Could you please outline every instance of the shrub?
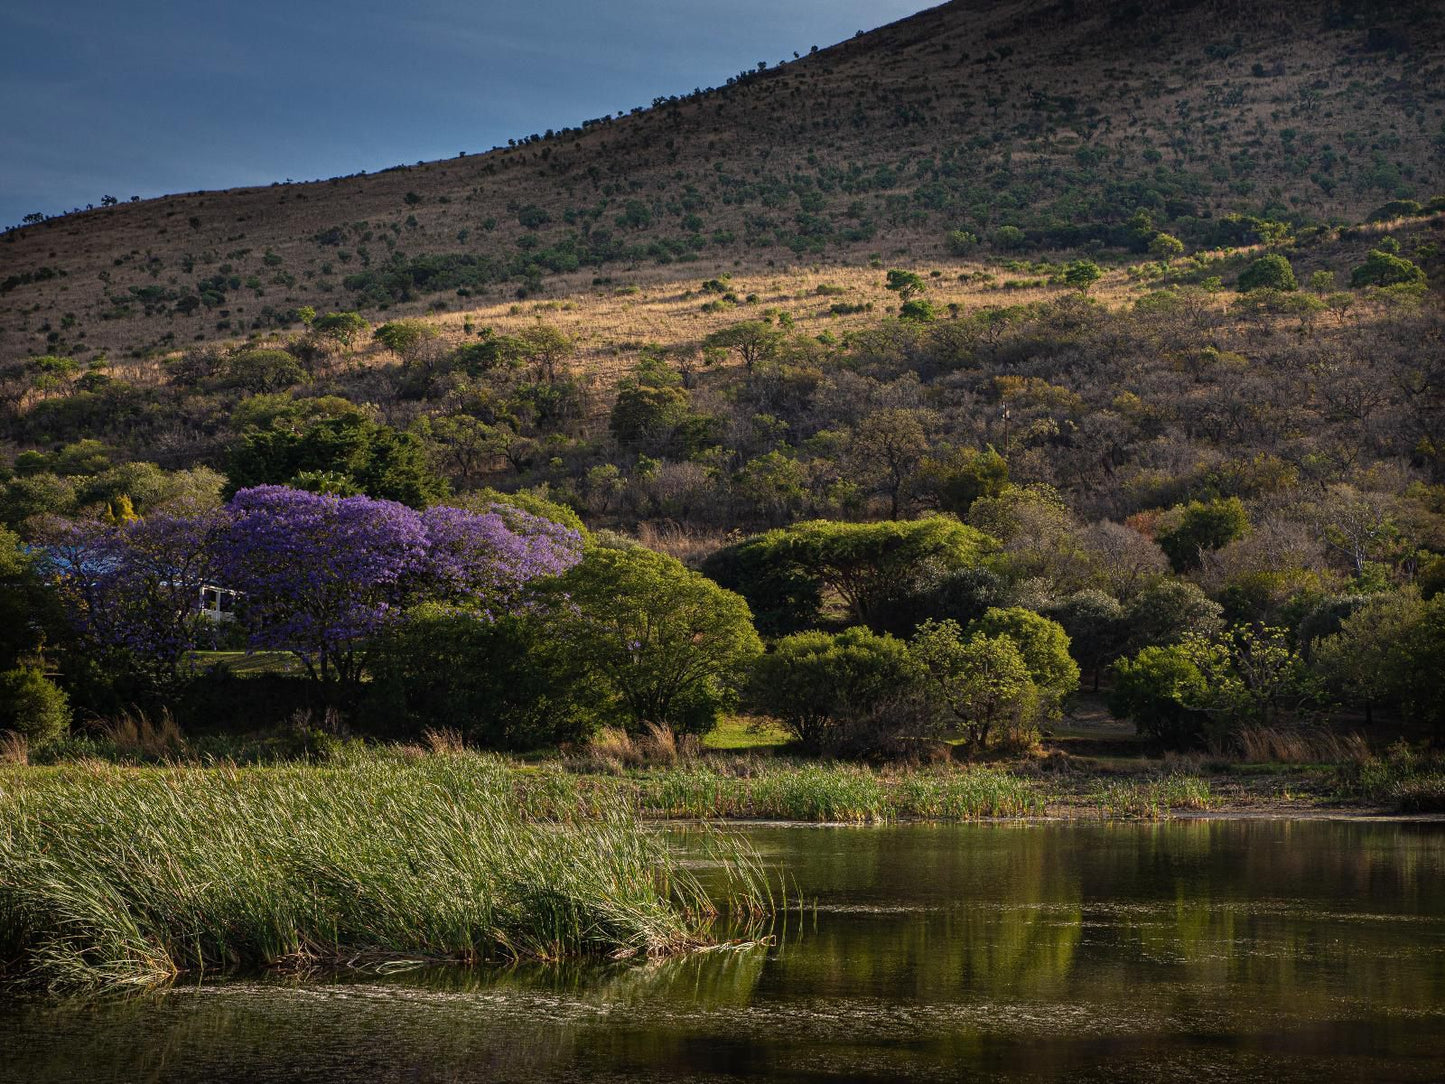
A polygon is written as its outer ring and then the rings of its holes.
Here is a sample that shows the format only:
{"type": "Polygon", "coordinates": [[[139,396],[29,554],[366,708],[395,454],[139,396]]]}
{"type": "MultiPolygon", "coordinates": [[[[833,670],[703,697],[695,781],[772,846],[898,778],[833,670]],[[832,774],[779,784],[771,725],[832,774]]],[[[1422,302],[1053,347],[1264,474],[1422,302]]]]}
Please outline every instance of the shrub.
{"type": "Polygon", "coordinates": [[[1351,276],[1351,287],[1358,288],[1369,286],[1387,287],[1394,285],[1421,283],[1426,282],[1426,275],[1421,268],[1409,260],[1382,249],[1371,250],[1366,262],[1353,269],[1351,276]]]}
{"type": "Polygon", "coordinates": [[[1237,287],[1242,293],[1259,289],[1271,289],[1285,291],[1291,291],[1297,289],[1297,282],[1291,265],[1284,256],[1277,254],[1268,254],[1257,259],[1239,276],[1237,287]]]}
{"type": "Polygon", "coordinates": [[[1138,732],[1170,747],[1182,748],[1197,742],[1204,732],[1205,716],[1193,705],[1206,694],[1205,677],[1182,646],[1147,646],[1132,659],[1122,659],[1114,666],[1114,684],[1109,697],[1109,709],[1116,715],[1133,721],[1138,732]]]}
{"type": "Polygon", "coordinates": [[[58,741],[67,731],[71,718],[69,703],[65,693],[36,668],[22,667],[0,673],[0,730],[10,730],[24,737],[32,751],[42,750],[58,741]]]}
{"type": "Polygon", "coordinates": [[[884,736],[877,733],[859,734],[886,709],[909,695],[915,680],[915,670],[904,642],[886,634],[879,635],[857,626],[835,635],[817,631],[793,634],[779,641],[773,650],[757,659],[752,669],[748,700],[755,710],[776,720],[810,752],[873,752],[884,736]],[[866,744],[875,749],[859,749],[866,744]]]}

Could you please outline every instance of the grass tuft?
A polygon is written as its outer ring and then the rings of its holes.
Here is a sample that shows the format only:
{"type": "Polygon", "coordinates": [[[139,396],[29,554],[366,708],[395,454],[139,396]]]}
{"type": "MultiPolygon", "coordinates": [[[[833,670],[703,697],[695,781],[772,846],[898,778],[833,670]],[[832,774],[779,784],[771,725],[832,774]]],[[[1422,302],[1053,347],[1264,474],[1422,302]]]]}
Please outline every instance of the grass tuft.
{"type": "Polygon", "coordinates": [[[146,985],[181,975],[352,958],[477,961],[576,956],[659,956],[707,943],[710,923],[722,906],[763,913],[772,903],[758,864],[737,840],[716,836],[717,857],[729,874],[729,898],[714,901],[674,859],[663,837],[641,825],[624,800],[555,786],[560,773],[541,773],[537,781],[496,757],[357,757],[345,766],[137,770],[92,764],[0,776],[0,975],[10,982],[54,988],[146,985]]]}

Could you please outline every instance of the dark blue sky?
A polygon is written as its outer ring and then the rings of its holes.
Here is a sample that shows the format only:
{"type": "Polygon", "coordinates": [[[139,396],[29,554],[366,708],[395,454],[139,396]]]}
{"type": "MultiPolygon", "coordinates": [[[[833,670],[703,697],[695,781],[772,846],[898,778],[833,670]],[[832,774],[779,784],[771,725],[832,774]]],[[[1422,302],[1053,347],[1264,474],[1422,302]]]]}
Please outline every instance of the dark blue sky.
{"type": "Polygon", "coordinates": [[[741,69],[825,46],[932,5],[926,0],[629,0],[610,3],[599,0],[351,0],[188,0],[6,0],[0,17],[0,228],[33,211],[53,213],[117,197],[326,177],[485,150],[508,139],[651,103],[652,98],[721,83],[741,69]]]}

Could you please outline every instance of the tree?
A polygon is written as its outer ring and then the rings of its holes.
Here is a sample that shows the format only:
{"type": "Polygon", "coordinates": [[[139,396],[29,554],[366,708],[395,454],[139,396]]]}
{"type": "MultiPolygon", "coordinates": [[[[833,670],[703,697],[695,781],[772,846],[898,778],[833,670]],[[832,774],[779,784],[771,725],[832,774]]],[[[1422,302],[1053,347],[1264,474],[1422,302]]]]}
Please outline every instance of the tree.
{"type": "Polygon", "coordinates": [[[1033,681],[1038,687],[1044,708],[1052,713],[1063,699],[1079,687],[1079,668],[1069,652],[1070,639],[1061,624],[1021,607],[996,608],[989,610],[969,626],[968,633],[991,637],[1005,637],[1016,645],[1033,681]]]}
{"type": "Polygon", "coordinates": [[[868,481],[889,499],[890,519],[898,519],[905,488],[929,447],[926,424],[933,420],[926,412],[905,408],[887,408],[868,414],[854,430],[848,456],[868,481]]]}
{"type": "Polygon", "coordinates": [[[916,673],[905,643],[888,635],[879,635],[857,626],[835,635],[819,631],[801,632],[782,638],[770,652],[758,658],[752,668],[748,700],[753,710],[777,721],[809,752],[869,751],[858,748],[860,744],[874,744],[880,735],[858,733],[897,700],[907,695],[916,673]]]}
{"type": "Polygon", "coordinates": [[[1196,584],[1174,580],[1166,580],[1153,585],[1142,592],[1131,602],[1126,611],[1130,650],[1137,650],[1145,646],[1167,646],[1179,643],[1190,633],[1211,635],[1221,628],[1222,606],[1210,599],[1196,584]]]}
{"type": "Polygon", "coordinates": [[[1402,705],[1408,719],[1431,727],[1437,744],[1445,737],[1445,595],[1437,595],[1426,603],[1420,617],[1409,629],[1402,640],[1396,671],[1409,676],[1402,687],[1402,705]]]}
{"type": "Polygon", "coordinates": [[[956,445],[923,457],[913,475],[912,487],[916,496],[938,510],[963,516],[978,498],[998,496],[1008,484],[1008,464],[991,446],[983,451],[956,445]]]}
{"type": "Polygon", "coordinates": [[[1150,241],[1148,247],[1149,254],[1166,264],[1184,253],[1185,245],[1177,238],[1167,233],[1159,232],[1150,241]]]}
{"type": "Polygon", "coordinates": [[[334,312],[314,317],[309,327],[314,335],[349,350],[354,346],[362,334],[368,330],[371,325],[358,312],[334,312]]]}
{"type": "Polygon", "coordinates": [[[633,385],[620,388],[609,419],[609,428],[615,440],[622,446],[656,451],[665,447],[690,413],[690,395],[682,387],[654,387],[633,385]]]}
{"type": "Polygon", "coordinates": [[[1406,668],[1404,646],[1408,636],[1424,614],[1424,605],[1415,591],[1400,591],[1377,596],[1360,602],[1339,621],[1338,631],[1320,638],[1311,648],[1313,665],[1328,687],[1347,702],[1363,706],[1367,725],[1373,721],[1373,710],[1376,705],[1399,701],[1405,692],[1420,675],[1413,667],[1406,668]]]}
{"type": "Polygon", "coordinates": [[[1137,732],[1170,747],[1180,748],[1193,744],[1203,735],[1206,718],[1195,705],[1207,694],[1205,678],[1185,647],[1176,645],[1144,647],[1133,659],[1124,659],[1115,664],[1113,686],[1109,698],[1109,709],[1115,716],[1133,720],[1137,732]]]}
{"type": "Polygon", "coordinates": [[[427,602],[410,610],[368,653],[367,668],[373,677],[360,712],[367,721],[398,736],[415,737],[428,729],[447,728],[461,734],[468,745],[522,752],[586,738],[596,727],[597,698],[594,678],[569,651],[558,631],[559,616],[554,607],[534,604],[509,613],[483,613],[470,606],[427,602]]]}
{"type": "Polygon", "coordinates": [[[910,643],[911,654],[926,676],[925,683],[931,695],[963,730],[971,746],[982,750],[997,727],[1007,725],[1016,732],[1032,727],[1036,717],[1037,691],[1024,657],[1014,640],[1006,636],[991,637],[978,631],[966,636],[954,621],[926,622],[910,643]]]}
{"type": "Polygon", "coordinates": [[[1249,529],[1248,515],[1239,497],[1204,502],[1194,501],[1175,508],[1165,517],[1163,529],[1157,534],[1157,540],[1177,573],[1199,568],[1204,552],[1221,549],[1229,543],[1244,536],[1249,529]]]}
{"type": "MultiPolygon", "coordinates": [[[[846,604],[854,621],[871,625],[881,617],[889,601],[909,594],[929,575],[940,570],[976,565],[994,544],[987,536],[950,518],[939,516],[913,521],[887,521],[876,523],[847,523],[823,520],[807,521],[761,535],[747,543],[763,572],[762,584],[796,580],[812,584],[811,597],[821,599],[823,592],[833,592],[846,604]]],[[[747,597],[757,581],[749,579],[738,587],[747,597]]],[[[793,597],[808,593],[792,588],[793,597]]]]}
{"type": "Polygon", "coordinates": [[[39,668],[24,667],[0,672],[0,732],[10,731],[23,736],[32,750],[39,751],[52,745],[65,735],[71,720],[71,713],[67,696],[39,668]]]}
{"type": "Polygon", "coordinates": [[[1098,691],[1102,671],[1117,658],[1123,647],[1127,634],[1124,608],[1113,596],[1095,589],[1086,589],[1074,593],[1048,607],[1045,615],[1058,623],[1069,638],[1070,652],[1083,671],[1093,673],[1093,690],[1098,691]]]}
{"type": "Polygon", "coordinates": [[[740,322],[707,335],[702,342],[704,350],[718,349],[727,350],[736,350],[747,371],[751,373],[759,362],[773,356],[781,346],[785,337],[782,332],[761,321],[753,320],[740,322]]]}
{"type": "Polygon", "coordinates": [[[154,515],[115,526],[93,522],[58,523],[47,538],[47,553],[57,595],[70,623],[85,645],[89,661],[111,676],[140,679],[147,691],[173,692],[178,685],[183,661],[191,650],[206,642],[213,628],[201,615],[202,586],[218,582],[216,545],[225,528],[225,519],[213,510],[190,515],[154,515]]]}
{"type": "Polygon", "coordinates": [[[918,273],[897,269],[887,271],[885,288],[899,295],[900,301],[905,303],[926,291],[927,286],[925,280],[918,273]]]}
{"type": "Polygon", "coordinates": [[[292,651],[315,679],[358,683],[368,649],[379,634],[395,625],[407,607],[426,601],[465,603],[483,614],[508,612],[521,604],[523,591],[536,579],[557,575],[577,561],[581,545],[575,531],[529,517],[529,533],[518,533],[498,513],[482,514],[441,506],[420,513],[400,503],[361,496],[339,498],[272,485],[240,491],[230,504],[231,519],[220,546],[227,583],[241,593],[240,617],[252,647],[292,651]]]}
{"type": "Polygon", "coordinates": [[[394,500],[419,508],[446,495],[448,485],[432,471],[419,435],[400,431],[356,415],[319,420],[299,432],[285,424],[249,433],[232,453],[227,473],[227,492],[263,485],[286,484],[304,473],[334,473],[349,482],[357,491],[379,499],[394,500]]]}
{"type": "Polygon", "coordinates": [[[554,586],[570,606],[562,633],[575,657],[584,662],[611,702],[606,714],[634,732],[647,723],[667,725],[680,732],[704,733],[714,725],[719,712],[734,704],[747,667],[762,649],[745,600],[661,553],[638,546],[622,549],[596,547],[554,586]]]}
{"type": "Polygon", "coordinates": [[[1370,252],[1365,262],[1352,270],[1351,277],[1351,287],[1356,288],[1367,286],[1384,287],[1403,284],[1425,283],[1426,277],[1425,272],[1410,260],[1382,249],[1375,249],[1370,252]]]}
{"type": "Polygon", "coordinates": [[[1103,271],[1096,262],[1085,259],[1081,259],[1071,262],[1065,269],[1064,280],[1066,284],[1078,290],[1082,293],[1087,293],[1090,287],[1103,277],[1103,271]]]}
{"type": "Polygon", "coordinates": [[[427,343],[438,337],[438,331],[434,326],[422,320],[409,318],[390,321],[379,326],[373,333],[373,339],[397,356],[405,368],[420,360],[423,350],[427,343]]]}
{"type": "Polygon", "coordinates": [[[224,385],[259,394],[281,391],[302,382],[306,375],[296,358],[284,350],[240,350],[226,358],[223,379],[224,385]]]}
{"type": "Polygon", "coordinates": [[[564,363],[573,356],[576,350],[576,342],[554,326],[544,324],[539,324],[523,329],[516,337],[521,358],[533,367],[538,379],[549,385],[556,385],[564,363]]]}
{"type": "Polygon", "coordinates": [[[1263,289],[1290,291],[1297,289],[1297,282],[1291,265],[1285,257],[1275,252],[1258,258],[1238,277],[1238,289],[1242,292],[1263,289]]]}

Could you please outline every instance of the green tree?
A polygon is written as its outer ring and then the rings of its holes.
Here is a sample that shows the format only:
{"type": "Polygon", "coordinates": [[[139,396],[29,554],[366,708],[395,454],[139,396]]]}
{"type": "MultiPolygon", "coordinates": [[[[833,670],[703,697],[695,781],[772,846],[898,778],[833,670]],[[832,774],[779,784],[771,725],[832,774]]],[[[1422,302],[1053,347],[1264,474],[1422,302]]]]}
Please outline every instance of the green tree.
{"type": "Polygon", "coordinates": [[[748,686],[748,702],[754,710],[777,721],[810,752],[855,751],[860,735],[849,732],[867,726],[909,691],[916,675],[905,643],[891,636],[878,634],[857,626],[835,635],[819,631],[801,632],[782,638],[771,651],[755,660],[748,686]]]}
{"type": "Polygon", "coordinates": [[[703,339],[703,350],[736,350],[746,369],[750,374],[760,361],[773,357],[779,350],[786,336],[763,321],[752,320],[741,322],[711,333],[703,339]]]}
{"type": "Polygon", "coordinates": [[[907,302],[913,298],[925,292],[927,287],[925,280],[917,273],[899,269],[892,269],[887,272],[885,284],[886,289],[898,293],[901,302],[907,302]]]}
{"type": "Polygon", "coordinates": [[[403,432],[355,415],[318,421],[300,432],[280,427],[249,433],[233,453],[228,466],[226,494],[262,484],[287,484],[300,475],[331,472],[344,477],[357,491],[373,497],[395,500],[420,509],[446,495],[447,483],[432,471],[422,440],[414,433],[403,432]]]}
{"type": "Polygon", "coordinates": [[[1149,254],[1166,264],[1184,253],[1185,245],[1177,238],[1167,233],[1159,232],[1149,241],[1148,250],[1149,254]]]}
{"type": "Polygon", "coordinates": [[[762,649],[745,599],[667,556],[638,546],[622,549],[593,547],[577,565],[557,581],[555,588],[566,601],[563,633],[569,650],[590,669],[594,680],[608,693],[612,718],[634,732],[647,723],[665,724],[680,732],[704,733],[714,725],[719,712],[733,706],[748,666],[762,649]]]}
{"type": "Polygon", "coordinates": [[[1125,623],[1129,633],[1130,651],[1147,646],[1167,646],[1177,644],[1190,634],[1212,635],[1222,627],[1222,607],[1207,596],[1196,584],[1175,580],[1164,580],[1145,589],[1127,606],[1125,623]]]}
{"type": "Polygon", "coordinates": [[[690,394],[682,387],[654,387],[633,385],[620,388],[610,416],[609,427],[615,440],[624,447],[656,451],[665,450],[673,435],[690,415],[690,394]]]}
{"type": "MultiPolygon", "coordinates": [[[[876,523],[850,523],[822,520],[807,521],[748,540],[760,563],[767,570],[765,582],[773,582],[780,575],[812,583],[814,599],[831,593],[845,604],[853,621],[873,626],[891,601],[912,593],[925,578],[942,570],[976,565],[994,546],[987,536],[948,517],[937,516],[913,521],[887,521],[876,523]]],[[[751,599],[752,581],[744,581],[738,588],[751,599]]]]}
{"type": "Polygon", "coordinates": [[[370,326],[367,320],[358,313],[349,311],[328,313],[314,318],[310,325],[311,332],[318,337],[346,349],[351,349],[370,326]]]}
{"type": "Polygon", "coordinates": [[[556,385],[564,374],[564,366],[575,354],[578,345],[574,340],[559,329],[551,325],[540,323],[525,329],[516,336],[520,357],[527,364],[531,366],[537,378],[549,385],[556,385]]]}
{"type": "Polygon", "coordinates": [[[1196,706],[1208,693],[1205,677],[1185,647],[1174,645],[1144,647],[1133,659],[1123,659],[1115,664],[1113,686],[1109,698],[1109,709],[1115,716],[1132,720],[1138,732],[1170,747],[1181,748],[1196,743],[1205,731],[1206,715],[1196,706]]]}
{"type": "Polygon", "coordinates": [[[922,458],[915,472],[912,487],[916,497],[941,511],[963,516],[977,499],[998,496],[1008,484],[1008,468],[1006,460],[991,447],[983,451],[955,445],[922,458]]]}
{"type": "Polygon", "coordinates": [[[1412,624],[1401,642],[1396,673],[1409,676],[1402,683],[1402,705],[1407,718],[1419,724],[1431,727],[1437,744],[1445,737],[1445,595],[1437,595],[1426,603],[1418,620],[1412,624]]]}
{"type": "Polygon", "coordinates": [[[1263,289],[1291,291],[1298,287],[1293,269],[1288,260],[1280,254],[1272,253],[1257,258],[1240,274],[1237,285],[1241,292],[1263,289]]]}
{"type": "Polygon", "coordinates": [[[23,667],[0,673],[0,731],[10,730],[23,736],[31,748],[37,750],[48,748],[65,735],[72,718],[67,695],[38,668],[23,667]]]}
{"type": "Polygon", "coordinates": [[[969,626],[968,633],[991,637],[1006,637],[1016,645],[1041,696],[1045,708],[1052,714],[1063,699],[1078,689],[1080,670],[1069,651],[1070,643],[1068,635],[1059,623],[1022,607],[995,608],[990,609],[969,626]]]}
{"type": "Polygon", "coordinates": [[[238,388],[254,394],[278,392],[302,382],[306,375],[298,360],[285,350],[256,349],[238,351],[226,358],[222,380],[223,386],[238,388]]]}
{"type": "Polygon", "coordinates": [[[1164,519],[1156,539],[1176,571],[1183,572],[1198,568],[1206,551],[1218,550],[1246,534],[1250,527],[1247,512],[1238,497],[1203,502],[1193,501],[1173,509],[1164,519]]]}
{"type": "Polygon", "coordinates": [[[373,334],[373,339],[398,357],[406,367],[419,361],[427,343],[438,337],[438,331],[434,326],[421,319],[407,318],[387,322],[378,327],[373,334]]]}
{"type": "Polygon", "coordinates": [[[1038,692],[1023,654],[1013,638],[975,632],[966,636],[956,621],[924,622],[911,642],[909,651],[926,676],[925,687],[976,750],[985,747],[996,728],[1007,726],[1016,733],[1032,729],[1037,717],[1038,692]]]}
{"type": "Polygon", "coordinates": [[[386,636],[368,653],[367,667],[372,677],[362,714],[373,728],[412,738],[429,728],[445,727],[461,734],[469,745],[523,751],[584,739],[596,727],[598,704],[593,680],[561,636],[556,608],[533,605],[518,613],[485,616],[466,609],[428,603],[408,613],[406,621],[386,636]]]}
{"type": "Polygon", "coordinates": [[[1084,589],[1067,596],[1048,607],[1045,614],[1061,626],[1069,638],[1070,652],[1083,671],[1092,674],[1094,691],[1098,690],[1102,673],[1118,656],[1122,650],[1127,636],[1124,607],[1113,596],[1096,589],[1084,589]]]}
{"type": "Polygon", "coordinates": [[[1417,593],[1408,590],[1383,594],[1363,601],[1339,621],[1338,631],[1323,637],[1313,644],[1311,651],[1313,664],[1328,688],[1349,703],[1361,706],[1364,710],[1367,725],[1373,721],[1373,710],[1377,705],[1400,701],[1419,674],[1407,659],[1404,646],[1415,625],[1422,619],[1425,608],[1417,593]]]}
{"type": "Polygon", "coordinates": [[[1064,279],[1066,284],[1085,293],[1103,276],[1103,271],[1096,262],[1085,259],[1080,259],[1072,262],[1065,268],[1064,279]]]}

